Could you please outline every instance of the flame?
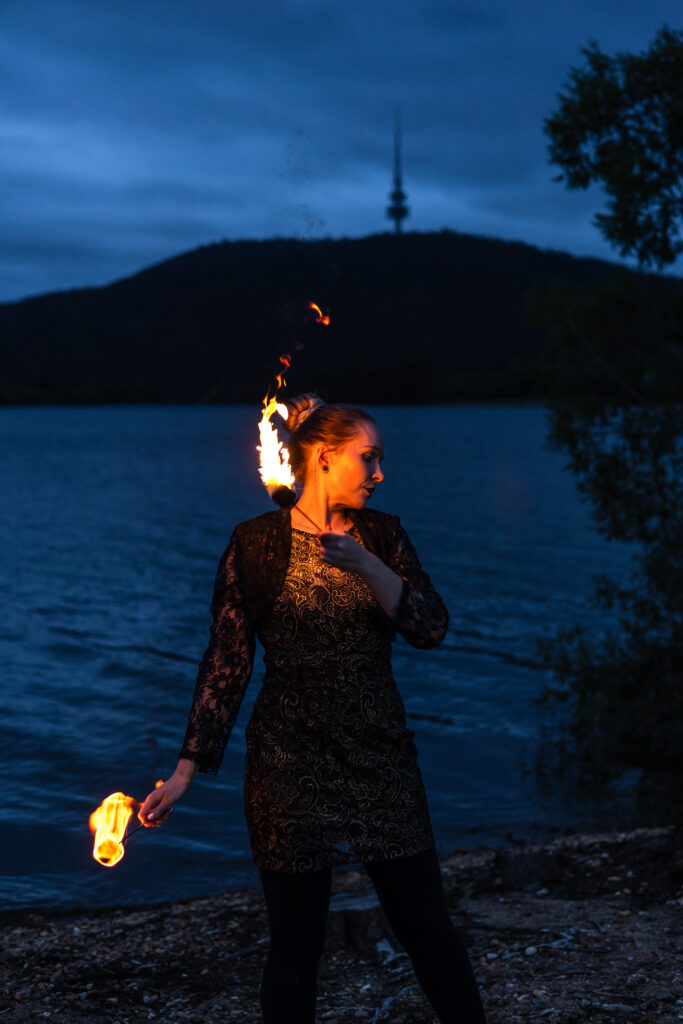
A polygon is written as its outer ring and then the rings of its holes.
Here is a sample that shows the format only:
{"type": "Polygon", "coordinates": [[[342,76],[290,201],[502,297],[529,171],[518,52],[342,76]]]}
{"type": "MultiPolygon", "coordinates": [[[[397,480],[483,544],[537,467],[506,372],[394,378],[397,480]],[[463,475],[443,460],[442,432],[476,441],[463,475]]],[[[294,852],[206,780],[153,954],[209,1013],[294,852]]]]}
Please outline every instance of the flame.
{"type": "MultiPolygon", "coordinates": [[[[290,466],[288,450],[279,439],[277,430],[270,421],[276,411],[285,421],[289,414],[286,406],[277,402],[277,393],[285,384],[284,373],[291,368],[292,356],[290,352],[279,356],[279,360],[283,368],[275,375],[276,383],[275,395],[270,397],[270,389],[263,400],[262,416],[259,426],[260,445],[255,446],[260,455],[259,469],[262,481],[273,499],[283,507],[291,505],[296,501],[296,493],[294,489],[295,478],[290,466]]],[[[324,314],[316,303],[310,302],[308,306],[314,312],[316,322],[326,326],[330,324],[330,317],[324,314]]]]}
{"type": "Polygon", "coordinates": [[[113,867],[124,855],[123,841],[128,823],[134,812],[136,800],[119,792],[109,795],[95,811],[90,815],[89,826],[95,837],[93,851],[93,857],[105,867],[113,867]]]}
{"type": "MultiPolygon", "coordinates": [[[[95,811],[90,815],[89,826],[95,837],[92,857],[105,867],[112,867],[123,858],[125,850],[124,845],[127,827],[136,806],[142,806],[135,799],[120,792],[109,795],[95,811]]],[[[155,789],[163,785],[164,779],[159,779],[155,784],[155,789]]]]}
{"type": "MultiPolygon", "coordinates": [[[[291,354],[286,354],[279,357],[280,361],[287,371],[291,366],[291,354]]],[[[276,375],[277,386],[276,391],[280,389],[284,384],[284,371],[282,371],[276,375]]],[[[284,416],[285,420],[287,416],[286,409],[284,416]]]]}
{"type": "Polygon", "coordinates": [[[294,477],[289,462],[289,454],[287,449],[279,439],[276,429],[270,421],[272,416],[276,411],[285,421],[288,415],[287,406],[278,403],[276,397],[265,398],[262,418],[259,424],[259,432],[261,444],[256,446],[260,454],[260,464],[259,469],[262,481],[270,492],[281,486],[293,489],[294,477]]]}
{"type": "Polygon", "coordinates": [[[319,306],[313,302],[309,302],[309,307],[316,314],[315,318],[316,322],[326,326],[330,324],[330,319],[329,315],[323,314],[319,306]]]}

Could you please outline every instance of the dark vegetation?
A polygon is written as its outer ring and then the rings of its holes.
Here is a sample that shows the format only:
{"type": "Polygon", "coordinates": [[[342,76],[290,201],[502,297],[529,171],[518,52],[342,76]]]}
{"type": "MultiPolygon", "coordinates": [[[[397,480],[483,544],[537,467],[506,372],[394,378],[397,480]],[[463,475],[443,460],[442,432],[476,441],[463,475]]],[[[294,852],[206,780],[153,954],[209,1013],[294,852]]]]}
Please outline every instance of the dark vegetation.
{"type": "Polygon", "coordinates": [[[540,250],[528,245],[445,232],[428,234],[378,235],[354,240],[226,242],[204,246],[105,287],[55,293],[0,306],[0,340],[3,370],[0,380],[0,403],[66,402],[254,402],[263,396],[278,366],[278,355],[301,345],[287,379],[290,393],[317,388],[330,400],[412,403],[491,399],[543,399],[549,384],[538,359],[545,331],[531,321],[528,296],[555,281],[578,285],[604,280],[616,270],[611,263],[540,250]],[[307,306],[311,299],[332,315],[329,328],[316,324],[307,306]]]}
{"type": "Polygon", "coordinates": [[[608,198],[607,213],[597,216],[596,225],[621,254],[637,257],[641,271],[627,277],[548,289],[535,303],[537,322],[547,330],[546,367],[551,444],[566,453],[579,489],[590,503],[597,529],[607,537],[633,545],[632,573],[626,585],[598,574],[595,579],[595,605],[614,615],[615,624],[600,637],[588,636],[581,623],[559,631],[555,639],[539,641],[541,657],[554,676],[540,699],[563,709],[564,733],[556,750],[559,773],[580,783],[611,780],[624,769],[639,768],[648,787],[659,781],[681,807],[683,682],[683,281],[672,277],[659,289],[643,268],[671,265],[683,248],[683,33],[663,28],[645,53],[605,55],[594,42],[584,50],[585,66],[573,69],[554,115],[546,120],[551,160],[561,168],[560,179],[573,189],[602,183],[608,198]]]}

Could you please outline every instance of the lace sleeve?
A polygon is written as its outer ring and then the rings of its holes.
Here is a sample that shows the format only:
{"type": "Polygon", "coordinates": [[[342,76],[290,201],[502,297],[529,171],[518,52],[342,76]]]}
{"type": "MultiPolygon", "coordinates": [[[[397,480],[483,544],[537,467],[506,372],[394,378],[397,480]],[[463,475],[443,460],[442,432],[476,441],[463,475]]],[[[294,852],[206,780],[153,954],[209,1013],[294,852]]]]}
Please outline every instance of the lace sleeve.
{"type": "Polygon", "coordinates": [[[210,627],[210,640],[200,663],[187,729],[179,757],[194,759],[199,770],[215,774],[218,770],[251,675],[255,650],[254,631],[247,618],[236,566],[236,539],[234,533],[228,547],[220,559],[215,579],[211,611],[213,621],[210,627]]]}
{"type": "Polygon", "coordinates": [[[428,575],[422,568],[419,559],[405,530],[399,524],[393,542],[389,565],[404,581],[398,605],[392,621],[395,628],[406,641],[416,648],[431,648],[441,643],[445,636],[449,621],[448,612],[441,598],[434,588],[428,575]]]}

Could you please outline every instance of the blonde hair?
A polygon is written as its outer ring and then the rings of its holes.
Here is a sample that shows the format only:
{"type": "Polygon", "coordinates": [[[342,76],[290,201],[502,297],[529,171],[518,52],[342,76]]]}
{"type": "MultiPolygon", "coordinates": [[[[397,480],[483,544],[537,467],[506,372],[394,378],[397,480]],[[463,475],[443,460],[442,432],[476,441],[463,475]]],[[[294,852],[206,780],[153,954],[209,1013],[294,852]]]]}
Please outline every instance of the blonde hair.
{"type": "Polygon", "coordinates": [[[303,482],[310,453],[316,445],[322,443],[331,448],[341,447],[347,443],[358,433],[359,425],[364,422],[376,423],[373,417],[360,407],[342,404],[326,404],[316,393],[303,393],[284,403],[288,410],[288,416],[285,426],[290,435],[288,446],[290,464],[296,479],[303,482]]]}

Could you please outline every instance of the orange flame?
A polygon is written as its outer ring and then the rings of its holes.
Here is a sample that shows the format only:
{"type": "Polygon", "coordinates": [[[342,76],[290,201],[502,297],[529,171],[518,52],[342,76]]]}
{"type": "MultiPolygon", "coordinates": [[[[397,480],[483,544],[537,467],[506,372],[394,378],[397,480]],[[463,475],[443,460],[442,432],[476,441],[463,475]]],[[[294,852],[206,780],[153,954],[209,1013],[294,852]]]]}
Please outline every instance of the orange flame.
{"type": "MultiPolygon", "coordinates": [[[[92,857],[105,867],[112,867],[120,861],[124,855],[124,845],[127,827],[136,806],[142,806],[135,799],[120,792],[109,795],[89,817],[89,826],[95,837],[92,857]]],[[[155,784],[155,789],[164,784],[160,778],[155,784]]]]}
{"type": "Polygon", "coordinates": [[[127,826],[134,812],[134,807],[137,803],[134,799],[120,792],[116,792],[108,796],[96,810],[90,815],[89,826],[95,837],[93,851],[93,857],[105,867],[112,867],[121,860],[124,854],[123,840],[127,826]]]}
{"type": "Polygon", "coordinates": [[[262,481],[271,493],[278,486],[293,488],[294,478],[289,462],[289,454],[287,448],[279,441],[276,428],[270,422],[272,416],[276,411],[286,421],[288,413],[286,405],[278,404],[275,397],[265,398],[262,418],[259,424],[259,431],[261,444],[256,446],[260,454],[260,464],[259,469],[262,481]]]}
{"type": "Polygon", "coordinates": [[[326,326],[330,324],[330,319],[329,315],[323,314],[319,306],[313,302],[309,302],[309,307],[316,314],[315,318],[316,322],[326,326]]]}
{"type": "MultiPolygon", "coordinates": [[[[270,421],[275,411],[286,421],[289,412],[284,404],[278,404],[276,394],[285,385],[284,374],[291,366],[292,358],[291,353],[278,356],[283,368],[276,376],[276,386],[275,393],[271,398],[269,390],[264,399],[262,415],[259,427],[260,445],[255,446],[260,455],[259,469],[262,481],[272,497],[281,487],[285,489],[284,494],[276,495],[277,503],[294,501],[294,476],[289,463],[289,454],[287,449],[279,439],[277,430],[270,421]]],[[[310,302],[308,307],[314,312],[316,322],[326,326],[330,324],[330,317],[322,312],[317,304],[310,302]]]]}
{"type": "MultiPolygon", "coordinates": [[[[287,371],[291,366],[291,354],[286,354],[279,357],[280,361],[284,366],[287,371]]],[[[276,379],[277,383],[276,392],[284,385],[284,371],[282,371],[276,375],[276,379]]]]}

